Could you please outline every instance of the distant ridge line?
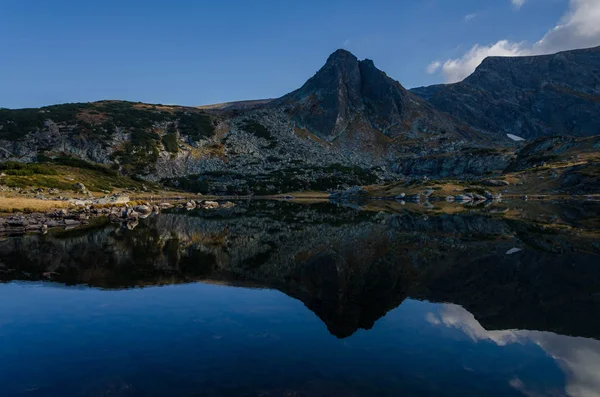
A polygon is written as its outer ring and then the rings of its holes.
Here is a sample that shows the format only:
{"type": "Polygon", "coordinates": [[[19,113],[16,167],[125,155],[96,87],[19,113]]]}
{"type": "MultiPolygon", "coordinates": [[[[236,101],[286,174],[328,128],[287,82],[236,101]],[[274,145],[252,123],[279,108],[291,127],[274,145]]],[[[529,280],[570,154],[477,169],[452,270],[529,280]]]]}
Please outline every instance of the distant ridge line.
{"type": "Polygon", "coordinates": [[[274,100],[272,97],[267,99],[251,100],[235,101],[213,104],[198,106],[196,106],[197,109],[208,110],[214,110],[237,109],[244,109],[267,104],[274,100]]]}

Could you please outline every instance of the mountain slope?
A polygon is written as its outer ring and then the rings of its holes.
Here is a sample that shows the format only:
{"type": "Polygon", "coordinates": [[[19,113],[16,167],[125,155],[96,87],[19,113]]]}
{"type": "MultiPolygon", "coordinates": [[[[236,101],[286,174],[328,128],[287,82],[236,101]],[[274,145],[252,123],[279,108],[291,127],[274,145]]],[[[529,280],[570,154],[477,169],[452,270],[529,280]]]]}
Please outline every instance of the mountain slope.
{"type": "Polygon", "coordinates": [[[375,67],[374,63],[368,59],[360,61],[350,52],[343,50],[336,50],[328,59],[325,65],[299,89],[271,102],[270,106],[285,109],[298,124],[327,141],[332,141],[353,129],[370,130],[392,139],[400,136],[416,138],[424,134],[431,136],[446,134],[453,135],[457,138],[472,138],[467,129],[461,131],[451,118],[437,112],[427,103],[408,91],[400,84],[375,67]]]}
{"type": "Polygon", "coordinates": [[[558,132],[577,135],[600,132],[600,64],[598,48],[541,57],[517,58],[489,58],[463,83],[415,90],[428,100],[407,91],[368,60],[361,61],[344,49],[334,52],[321,69],[298,90],[274,100],[248,101],[197,108],[114,101],[57,105],[34,109],[0,109],[0,159],[25,162],[45,162],[67,157],[103,164],[119,174],[204,193],[257,194],[275,194],[292,191],[338,189],[415,177],[470,179],[501,174],[513,159],[515,147],[508,142],[505,133],[528,137],[558,132]],[[548,130],[549,121],[558,127],[548,130]],[[435,109],[432,104],[454,116],[435,109]]]}
{"type": "Polygon", "coordinates": [[[568,51],[551,55],[524,57],[487,57],[473,74],[460,83],[417,88],[410,90],[415,94],[430,102],[436,109],[448,113],[472,127],[502,137],[506,134],[511,134],[526,138],[556,135],[588,136],[600,134],[600,47],[588,49],[568,51]]]}
{"type": "Polygon", "coordinates": [[[457,152],[473,146],[493,144],[468,127],[458,125],[452,117],[437,111],[428,103],[406,90],[367,60],[360,61],[347,51],[339,50],[330,56],[325,65],[298,90],[275,100],[245,101],[197,108],[113,101],[56,105],[35,109],[0,109],[0,160],[33,162],[65,156],[107,165],[124,175],[155,182],[162,181],[173,187],[183,186],[205,193],[269,194],[308,189],[334,189],[397,178],[398,163],[407,158],[457,152]]]}

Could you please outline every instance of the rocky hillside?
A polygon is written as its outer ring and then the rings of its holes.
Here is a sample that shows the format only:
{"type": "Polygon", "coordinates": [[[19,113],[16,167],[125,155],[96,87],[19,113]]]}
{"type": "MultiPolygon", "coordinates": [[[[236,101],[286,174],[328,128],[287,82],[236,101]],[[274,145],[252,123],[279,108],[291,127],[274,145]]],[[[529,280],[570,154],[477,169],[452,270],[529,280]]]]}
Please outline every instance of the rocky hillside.
{"type": "Polygon", "coordinates": [[[486,60],[473,76],[456,85],[413,90],[425,99],[410,92],[377,68],[371,60],[359,60],[349,52],[340,49],[333,53],[322,68],[299,89],[278,99],[236,102],[198,108],[115,101],[56,105],[33,109],[0,109],[0,161],[47,162],[68,158],[101,164],[120,175],[202,193],[233,194],[274,194],[302,190],[345,189],[353,185],[377,184],[420,177],[473,179],[500,175],[511,164],[520,145],[504,137],[507,132],[526,137],[555,133],[581,135],[599,133],[597,48],[542,57],[486,60]]]}
{"type": "Polygon", "coordinates": [[[539,192],[544,191],[554,194],[570,194],[583,195],[600,193],[600,137],[577,138],[556,136],[547,138],[540,138],[529,144],[517,152],[515,158],[503,173],[518,186],[523,185],[534,188],[539,192]]]}
{"type": "Polygon", "coordinates": [[[600,47],[562,52],[552,55],[525,57],[487,57],[473,74],[460,83],[416,88],[411,91],[425,99],[437,109],[448,113],[470,126],[495,136],[505,138],[508,133],[527,139],[555,135],[590,136],[600,134],[600,47]]]}
{"type": "Polygon", "coordinates": [[[343,50],[337,50],[328,59],[325,65],[299,89],[269,104],[274,107],[283,107],[300,126],[309,130],[327,141],[333,141],[352,134],[356,130],[362,129],[373,134],[381,134],[380,139],[387,143],[386,138],[417,139],[421,138],[446,136],[455,139],[472,139],[475,135],[466,128],[461,129],[447,116],[439,113],[424,101],[406,90],[400,83],[392,79],[375,67],[373,61],[367,59],[360,61],[350,52],[343,50]]]}
{"type": "Polygon", "coordinates": [[[331,55],[324,67],[299,90],[275,100],[247,101],[195,108],[114,101],[57,105],[34,109],[0,109],[0,160],[39,162],[68,157],[106,165],[123,175],[204,193],[271,194],[297,190],[317,190],[336,189],[397,179],[400,159],[460,151],[465,148],[489,143],[468,128],[458,126],[451,117],[440,113],[379,70],[368,60],[360,61],[350,53],[340,50],[331,55]]]}
{"type": "Polygon", "coordinates": [[[359,184],[373,182],[374,174],[368,171],[374,164],[363,159],[360,154],[346,156],[318,142],[296,134],[284,115],[276,110],[249,110],[242,113],[211,111],[188,107],[154,105],[117,101],[58,105],[36,109],[0,110],[0,159],[5,161],[44,162],[67,157],[103,164],[121,174],[150,181],[160,181],[173,186],[183,185],[193,190],[248,194],[248,184],[255,180],[255,193],[277,193],[278,189],[269,186],[285,185],[289,187],[309,188],[340,183],[359,184]],[[354,169],[366,178],[354,176],[354,169]]]}

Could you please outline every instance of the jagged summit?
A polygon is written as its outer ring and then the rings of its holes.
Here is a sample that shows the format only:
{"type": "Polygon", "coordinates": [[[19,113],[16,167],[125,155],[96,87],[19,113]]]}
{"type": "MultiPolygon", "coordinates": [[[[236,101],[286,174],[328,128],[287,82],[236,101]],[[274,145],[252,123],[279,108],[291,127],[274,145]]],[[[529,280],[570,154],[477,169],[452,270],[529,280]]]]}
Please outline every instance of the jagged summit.
{"type": "Polygon", "coordinates": [[[326,64],[327,63],[336,62],[340,60],[348,59],[352,59],[356,61],[358,60],[356,56],[349,51],[344,49],[339,49],[335,51],[328,57],[326,64]]]}
{"type": "Polygon", "coordinates": [[[330,55],[322,68],[299,89],[271,103],[271,106],[284,107],[300,125],[323,138],[330,141],[351,130],[358,129],[362,131],[371,130],[391,138],[404,134],[414,134],[420,132],[436,132],[453,130],[452,122],[446,117],[438,114],[425,101],[410,93],[399,83],[377,68],[372,60],[366,59],[361,61],[347,50],[339,49],[330,55]]]}

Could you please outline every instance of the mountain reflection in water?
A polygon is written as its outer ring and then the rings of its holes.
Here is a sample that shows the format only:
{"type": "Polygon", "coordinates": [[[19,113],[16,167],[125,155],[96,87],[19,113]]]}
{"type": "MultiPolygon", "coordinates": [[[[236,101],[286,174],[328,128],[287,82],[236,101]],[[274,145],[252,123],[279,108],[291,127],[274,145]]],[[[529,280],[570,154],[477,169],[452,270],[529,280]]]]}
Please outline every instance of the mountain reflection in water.
{"type": "Polygon", "coordinates": [[[307,395],[399,395],[400,391],[433,395],[542,395],[597,396],[600,389],[600,321],[595,315],[600,307],[600,249],[597,204],[589,203],[493,207],[456,213],[454,207],[443,210],[354,208],[325,204],[303,206],[295,204],[257,201],[238,205],[235,209],[213,216],[199,211],[166,213],[143,220],[133,229],[103,223],[87,229],[8,238],[0,242],[0,278],[9,283],[0,287],[0,317],[2,385],[15,395],[101,395],[307,395]],[[139,289],[135,288],[195,282],[199,284],[139,289]],[[298,300],[325,324],[332,338],[298,300]],[[59,285],[87,285],[95,289],[66,287],[59,285]],[[251,287],[230,289],[209,284],[251,287]],[[77,388],[66,375],[78,377],[77,388]]]}

